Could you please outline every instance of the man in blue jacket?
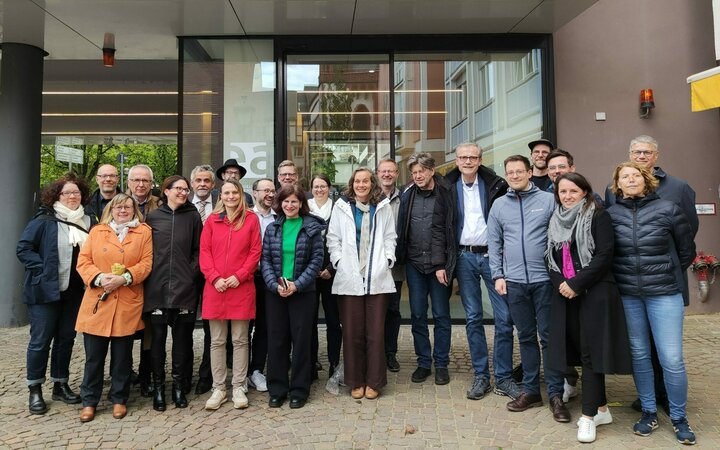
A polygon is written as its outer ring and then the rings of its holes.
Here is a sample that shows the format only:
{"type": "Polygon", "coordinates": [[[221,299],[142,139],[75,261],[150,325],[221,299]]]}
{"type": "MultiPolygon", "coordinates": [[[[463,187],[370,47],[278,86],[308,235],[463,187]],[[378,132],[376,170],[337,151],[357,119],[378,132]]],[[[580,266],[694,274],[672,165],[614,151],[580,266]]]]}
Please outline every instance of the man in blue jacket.
{"type": "Polygon", "coordinates": [[[523,390],[519,397],[506,405],[508,410],[518,412],[542,405],[539,382],[540,352],[537,338],[539,334],[550,407],[555,420],[559,422],[570,422],[570,415],[562,399],[563,389],[563,375],[547,366],[548,356],[547,344],[549,332],[552,286],[545,265],[544,256],[547,240],[547,228],[555,206],[554,195],[542,191],[530,182],[532,171],[529,160],[523,155],[514,155],[504,161],[506,179],[510,187],[506,195],[496,200],[490,211],[488,222],[488,241],[491,273],[495,283],[495,288],[500,295],[506,295],[512,319],[517,329],[523,372],[523,390]]]}

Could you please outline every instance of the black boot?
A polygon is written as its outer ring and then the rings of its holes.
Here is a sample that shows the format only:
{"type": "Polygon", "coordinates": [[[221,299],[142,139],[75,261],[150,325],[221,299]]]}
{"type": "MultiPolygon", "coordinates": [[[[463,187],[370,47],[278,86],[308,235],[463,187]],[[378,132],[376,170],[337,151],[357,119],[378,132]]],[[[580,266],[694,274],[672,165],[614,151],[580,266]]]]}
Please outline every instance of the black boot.
{"type": "Polygon", "coordinates": [[[188,404],[183,388],[183,384],[182,380],[174,380],[172,386],[172,399],[174,403],[177,408],[187,408],[188,404]]]}
{"type": "Polygon", "coordinates": [[[140,393],[142,397],[150,398],[153,397],[154,391],[154,386],[152,383],[144,381],[140,381],[140,393]]]}
{"type": "Polygon", "coordinates": [[[153,385],[153,409],[157,411],[165,411],[166,407],[165,394],[165,385],[163,379],[155,378],[153,385]]]}
{"type": "Polygon", "coordinates": [[[81,402],[80,396],[74,393],[66,382],[55,382],[53,388],[52,395],[52,399],[62,401],[67,404],[77,404],[81,402]]]}
{"type": "Polygon", "coordinates": [[[42,391],[42,385],[40,384],[29,385],[29,411],[31,414],[40,415],[46,413],[48,408],[43,398],[42,391]]]}

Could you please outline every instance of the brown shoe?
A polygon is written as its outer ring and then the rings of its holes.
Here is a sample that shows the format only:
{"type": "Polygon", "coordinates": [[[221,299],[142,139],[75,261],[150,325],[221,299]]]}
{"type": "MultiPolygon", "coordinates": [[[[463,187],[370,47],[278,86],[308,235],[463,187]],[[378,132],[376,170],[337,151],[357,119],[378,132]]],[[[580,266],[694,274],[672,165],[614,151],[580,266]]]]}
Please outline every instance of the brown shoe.
{"type": "Polygon", "coordinates": [[[515,400],[508,402],[506,406],[509,411],[516,412],[521,412],[534,407],[538,407],[542,406],[542,399],[541,395],[537,394],[529,394],[525,392],[522,392],[519,397],[515,400]]]}
{"type": "Polygon", "coordinates": [[[365,387],[361,386],[351,390],[351,397],[354,399],[362,399],[365,394],[365,387]]]}
{"type": "Polygon", "coordinates": [[[85,406],[87,407],[83,407],[81,413],[80,418],[81,423],[85,423],[89,422],[93,420],[95,415],[95,407],[93,406],[85,406]]]}
{"type": "Polygon", "coordinates": [[[380,394],[380,392],[368,386],[365,390],[365,398],[371,400],[376,399],[380,394]]]}
{"type": "Polygon", "coordinates": [[[127,409],[126,405],[122,404],[114,404],[113,407],[113,412],[112,414],[115,419],[121,419],[125,417],[127,413],[127,409]]]}
{"type": "Polygon", "coordinates": [[[549,400],[549,407],[552,412],[554,420],[558,422],[564,423],[571,422],[571,417],[569,411],[562,400],[561,395],[553,395],[549,400]]]}

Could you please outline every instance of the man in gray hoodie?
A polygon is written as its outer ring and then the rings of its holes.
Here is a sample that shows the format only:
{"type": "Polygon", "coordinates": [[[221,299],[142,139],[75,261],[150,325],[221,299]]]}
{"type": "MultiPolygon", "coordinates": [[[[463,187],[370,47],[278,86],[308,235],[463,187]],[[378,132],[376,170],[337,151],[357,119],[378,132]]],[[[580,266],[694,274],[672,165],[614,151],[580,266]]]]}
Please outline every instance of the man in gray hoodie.
{"type": "Polygon", "coordinates": [[[562,400],[563,388],[563,374],[548,367],[547,346],[549,331],[552,285],[545,266],[544,255],[547,239],[547,228],[555,207],[554,195],[540,190],[530,180],[532,173],[530,162],[525,156],[515,155],[507,158],[504,162],[506,178],[509,188],[507,194],[494,202],[488,218],[488,240],[490,269],[498,294],[507,296],[511,317],[517,329],[522,364],[524,369],[523,382],[523,391],[518,398],[506,404],[509,411],[518,412],[542,405],[539,380],[540,352],[537,338],[539,334],[550,407],[556,422],[570,422],[570,414],[562,400]]]}

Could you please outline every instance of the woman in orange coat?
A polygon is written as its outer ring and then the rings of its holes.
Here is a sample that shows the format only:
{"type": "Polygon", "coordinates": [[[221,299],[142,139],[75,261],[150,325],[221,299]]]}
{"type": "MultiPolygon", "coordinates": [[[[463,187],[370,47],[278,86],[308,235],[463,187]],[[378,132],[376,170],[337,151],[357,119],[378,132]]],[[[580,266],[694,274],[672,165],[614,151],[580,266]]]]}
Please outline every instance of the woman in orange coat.
{"type": "Polygon", "coordinates": [[[143,283],[152,269],[152,233],[150,227],[140,221],[141,216],[134,198],[124,194],[117,194],[105,208],[100,224],[92,228],[89,236],[79,255],[77,269],[87,286],[77,319],[76,331],[83,333],[86,358],[81,394],[83,406],[80,422],[88,422],[94,419],[95,409],[101,398],[106,355],[110,344],[111,362],[110,372],[112,380],[109,397],[113,404],[113,418],[122,419],[126,414],[126,404],[129,397],[133,338],[135,332],[145,327],[141,318],[144,303],[143,283]]]}
{"type": "Polygon", "coordinates": [[[209,321],[211,339],[210,358],[213,381],[213,393],[206,403],[205,410],[217,410],[227,400],[226,387],[227,368],[226,347],[228,328],[230,322],[233,347],[232,401],[236,409],[246,408],[249,404],[246,395],[246,375],[248,364],[248,333],[249,321],[255,317],[255,296],[254,273],[260,259],[261,247],[260,227],[258,218],[246,205],[242,187],[238,181],[231,179],[222,182],[220,198],[213,212],[205,222],[200,243],[200,266],[206,280],[203,295],[202,318],[209,321]]]}

